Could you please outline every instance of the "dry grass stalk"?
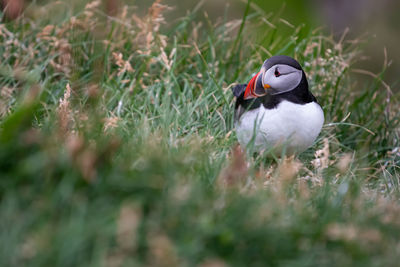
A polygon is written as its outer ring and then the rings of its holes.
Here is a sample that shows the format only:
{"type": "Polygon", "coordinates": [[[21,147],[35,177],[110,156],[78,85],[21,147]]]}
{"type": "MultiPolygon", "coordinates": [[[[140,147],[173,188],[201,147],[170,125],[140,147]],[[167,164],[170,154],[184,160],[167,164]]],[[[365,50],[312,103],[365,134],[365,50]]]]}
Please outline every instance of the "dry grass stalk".
{"type": "Polygon", "coordinates": [[[240,185],[247,177],[248,173],[248,169],[246,161],[245,154],[239,145],[238,145],[233,148],[230,164],[221,171],[217,180],[218,184],[221,188],[231,188],[240,185]]]}
{"type": "Polygon", "coordinates": [[[26,130],[22,135],[21,141],[22,139],[23,143],[29,146],[29,145],[38,144],[42,141],[43,136],[40,130],[35,128],[31,128],[31,129],[26,130]]]}
{"type": "Polygon", "coordinates": [[[44,27],[41,32],[40,32],[36,35],[38,39],[39,38],[45,40],[52,40],[52,35],[53,35],[55,30],[55,26],[53,25],[48,25],[44,27]]]}
{"type": "Polygon", "coordinates": [[[177,256],[175,248],[172,242],[167,235],[161,233],[158,234],[152,234],[148,239],[150,251],[150,256],[149,261],[151,264],[151,266],[179,266],[179,260],[177,256]]]}
{"type": "Polygon", "coordinates": [[[189,183],[185,183],[181,182],[183,183],[178,183],[171,191],[171,198],[177,202],[180,203],[185,203],[186,200],[189,199],[190,195],[192,191],[192,187],[189,183]]]}
{"type": "Polygon", "coordinates": [[[86,145],[84,140],[81,136],[74,134],[70,134],[66,140],[66,147],[74,164],[77,166],[83,178],[88,182],[92,182],[95,178],[97,174],[96,167],[97,160],[98,158],[98,154],[94,146],[95,145],[86,145]]]}
{"type": "Polygon", "coordinates": [[[119,6],[119,1],[117,0],[106,0],[105,7],[107,15],[111,16],[115,16],[118,12],[119,6]]]}
{"type": "Polygon", "coordinates": [[[296,182],[296,178],[303,165],[300,161],[293,156],[283,158],[276,168],[273,169],[274,171],[271,177],[264,185],[272,190],[274,197],[277,201],[277,204],[282,205],[282,207],[286,206],[288,201],[287,196],[287,189],[296,182]]]}
{"type": "Polygon", "coordinates": [[[142,54],[146,55],[150,55],[153,47],[157,47],[154,41],[158,41],[159,45],[164,49],[166,47],[167,43],[166,44],[167,37],[159,33],[161,25],[165,23],[165,19],[162,12],[172,9],[169,6],[161,4],[162,0],[156,0],[149,9],[148,13],[146,17],[142,19],[135,15],[132,17],[140,31],[136,37],[136,42],[142,45],[141,49],[144,51],[139,50],[142,54]]]}
{"type": "Polygon", "coordinates": [[[65,144],[66,148],[69,153],[69,154],[72,159],[76,159],[78,155],[82,150],[84,147],[84,140],[81,135],[73,134],[72,133],[67,136],[65,144]]]}
{"type": "Polygon", "coordinates": [[[298,179],[298,191],[301,198],[305,199],[309,199],[311,195],[310,189],[307,183],[307,180],[305,179],[300,179],[302,178],[298,179]]]}
{"type": "Polygon", "coordinates": [[[97,154],[95,150],[89,147],[89,148],[85,149],[79,156],[79,160],[77,162],[79,168],[84,179],[89,182],[92,182],[95,178],[97,174],[96,167],[97,158],[97,154]]]}
{"type": "Polygon", "coordinates": [[[7,29],[5,25],[6,24],[1,24],[0,22],[0,37],[2,37],[6,39],[7,39],[13,36],[14,34],[7,29]]]}
{"type": "Polygon", "coordinates": [[[116,128],[118,125],[119,120],[120,122],[120,117],[114,116],[110,116],[112,117],[105,118],[104,127],[104,131],[107,132],[111,130],[116,128]]]}
{"type": "Polygon", "coordinates": [[[300,161],[293,156],[289,156],[291,157],[285,157],[281,163],[279,165],[277,169],[277,175],[279,179],[280,180],[285,183],[292,182],[302,167],[303,165],[300,161]]]}
{"type": "Polygon", "coordinates": [[[349,167],[353,160],[353,154],[351,153],[347,153],[340,157],[340,158],[336,165],[336,166],[340,172],[341,173],[343,174],[347,172],[349,167]]]}
{"type": "Polygon", "coordinates": [[[71,74],[72,67],[73,65],[71,51],[72,53],[71,46],[67,39],[61,38],[63,39],[55,40],[54,44],[54,48],[55,52],[57,55],[57,57],[50,61],[50,65],[52,65],[57,71],[65,73],[67,77],[71,74]]]}
{"type": "Polygon", "coordinates": [[[123,204],[120,210],[119,217],[117,223],[117,241],[119,248],[125,251],[131,251],[135,249],[136,241],[136,233],[142,216],[140,208],[135,205],[131,204],[123,204]]]}
{"type": "Polygon", "coordinates": [[[332,48],[334,49],[323,49],[321,45],[324,42],[320,39],[324,37],[320,37],[308,43],[303,54],[305,56],[310,58],[310,60],[303,62],[310,80],[318,80],[319,83],[313,84],[313,91],[318,95],[322,94],[327,86],[335,85],[349,67],[357,54],[356,52],[352,53],[343,53],[342,45],[337,45],[332,48]],[[321,55],[324,50],[325,54],[321,55]]]}
{"type": "Polygon", "coordinates": [[[400,206],[397,202],[397,199],[393,201],[393,200],[380,196],[377,200],[377,204],[375,209],[375,213],[379,216],[382,223],[385,224],[389,225],[400,226],[400,206]]]}
{"type": "Polygon", "coordinates": [[[46,48],[49,54],[55,56],[51,57],[49,64],[57,71],[64,73],[68,77],[71,73],[73,66],[72,50],[71,45],[68,40],[68,34],[65,32],[72,27],[67,23],[59,29],[53,25],[48,25],[43,28],[42,31],[37,34],[37,38],[46,41],[46,48]]]}
{"type": "Polygon", "coordinates": [[[163,48],[161,48],[161,52],[160,57],[161,61],[164,64],[168,71],[171,70],[173,63],[173,56],[175,55],[176,51],[175,47],[174,50],[173,48],[169,56],[168,57],[163,48]]]}
{"type": "Polygon", "coordinates": [[[87,91],[86,91],[88,96],[91,98],[96,98],[100,93],[100,89],[98,84],[96,83],[89,83],[87,87],[87,91]]]}
{"type": "Polygon", "coordinates": [[[113,52],[112,54],[115,61],[115,63],[118,67],[118,72],[117,76],[121,76],[122,75],[126,72],[134,72],[134,71],[129,61],[129,59],[125,61],[123,58],[123,57],[122,53],[113,52]]]}
{"type": "Polygon", "coordinates": [[[378,230],[370,228],[359,228],[354,225],[350,224],[345,224],[333,223],[326,226],[325,234],[329,239],[334,240],[340,240],[348,242],[361,242],[362,245],[371,246],[371,245],[381,243],[382,239],[381,233],[378,230]]]}
{"type": "Polygon", "coordinates": [[[324,145],[322,149],[316,151],[315,154],[315,159],[311,162],[314,167],[318,172],[322,172],[322,170],[326,169],[330,164],[331,163],[329,159],[330,155],[329,142],[328,138],[325,138],[324,141],[324,145]]]}
{"type": "Polygon", "coordinates": [[[358,230],[354,225],[346,225],[335,223],[326,226],[326,228],[325,233],[328,238],[332,240],[337,240],[352,241],[356,239],[358,230]]]}
{"type": "Polygon", "coordinates": [[[70,102],[71,92],[71,88],[69,84],[67,84],[66,87],[63,98],[59,100],[59,104],[57,109],[59,124],[60,129],[63,134],[67,133],[70,129],[73,123],[73,112],[71,108],[70,102]]]}
{"type": "Polygon", "coordinates": [[[225,267],[229,266],[222,260],[217,258],[209,258],[211,259],[206,259],[204,262],[199,265],[199,267],[225,267]]]}
{"type": "Polygon", "coordinates": [[[4,117],[5,116],[10,113],[10,101],[11,101],[14,90],[14,88],[8,87],[4,86],[6,87],[2,87],[0,93],[0,118],[4,117]]]}
{"type": "Polygon", "coordinates": [[[89,3],[85,5],[84,12],[84,14],[88,17],[92,17],[94,14],[92,10],[97,8],[101,5],[101,1],[99,0],[94,0],[96,1],[89,2],[89,3]]]}
{"type": "Polygon", "coordinates": [[[47,249],[50,244],[50,241],[47,229],[47,230],[40,229],[36,229],[36,230],[23,237],[24,241],[20,244],[19,255],[16,257],[19,257],[22,262],[27,262],[33,259],[39,255],[43,250],[47,249]]]}

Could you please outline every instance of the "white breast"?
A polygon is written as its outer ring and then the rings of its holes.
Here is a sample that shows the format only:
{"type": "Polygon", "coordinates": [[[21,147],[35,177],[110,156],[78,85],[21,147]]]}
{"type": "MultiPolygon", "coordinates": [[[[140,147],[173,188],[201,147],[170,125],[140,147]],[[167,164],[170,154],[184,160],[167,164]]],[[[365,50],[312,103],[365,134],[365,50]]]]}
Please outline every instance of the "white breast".
{"type": "Polygon", "coordinates": [[[254,145],[254,151],[259,151],[272,148],[279,156],[284,147],[288,155],[297,152],[299,153],[311,146],[319,134],[324,122],[324,115],[320,106],[315,102],[302,105],[293,103],[288,101],[282,101],[275,109],[265,109],[262,104],[259,108],[247,111],[242,115],[240,119],[236,124],[236,131],[239,142],[242,146],[254,145]]]}

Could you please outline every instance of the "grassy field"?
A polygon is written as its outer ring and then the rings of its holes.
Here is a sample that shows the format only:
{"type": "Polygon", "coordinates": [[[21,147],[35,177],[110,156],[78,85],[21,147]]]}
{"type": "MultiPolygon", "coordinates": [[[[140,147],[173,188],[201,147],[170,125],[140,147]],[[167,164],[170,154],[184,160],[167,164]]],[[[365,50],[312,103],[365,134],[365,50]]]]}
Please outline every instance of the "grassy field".
{"type": "Polygon", "coordinates": [[[75,12],[60,2],[55,2],[34,10],[26,17],[0,25],[0,266],[351,266],[397,266],[400,255],[399,123],[399,97],[383,79],[388,60],[383,58],[382,73],[375,74],[351,67],[362,57],[363,40],[348,40],[345,36],[337,42],[319,30],[310,31],[292,25],[277,15],[265,13],[254,5],[248,5],[242,19],[228,21],[224,13],[214,22],[197,7],[174,21],[165,21],[164,16],[170,9],[156,1],[145,15],[139,15],[134,7],[127,6],[114,13],[94,1],[75,12]],[[326,122],[317,143],[297,159],[269,159],[262,155],[245,154],[238,148],[233,125],[233,97],[230,90],[231,84],[248,81],[266,58],[277,53],[293,56],[303,65],[313,92],[324,109],[326,122]],[[280,35],[279,28],[284,28],[288,35],[280,35]]]}

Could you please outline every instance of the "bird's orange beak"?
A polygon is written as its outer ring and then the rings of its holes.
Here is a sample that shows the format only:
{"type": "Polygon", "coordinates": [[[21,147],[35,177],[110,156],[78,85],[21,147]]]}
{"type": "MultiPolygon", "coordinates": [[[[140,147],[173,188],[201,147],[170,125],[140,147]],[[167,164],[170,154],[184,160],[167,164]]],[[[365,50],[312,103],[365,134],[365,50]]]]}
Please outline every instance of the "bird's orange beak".
{"type": "Polygon", "coordinates": [[[257,78],[260,73],[257,73],[250,81],[247,86],[244,94],[244,98],[245,100],[258,97],[254,94],[255,82],[257,78]]]}
{"type": "MultiPolygon", "coordinates": [[[[265,95],[260,95],[256,93],[255,87],[257,83],[257,80],[261,72],[259,72],[253,77],[252,78],[248,84],[245,90],[244,96],[244,100],[255,98],[265,95]]],[[[266,89],[270,88],[271,86],[267,84],[264,84],[263,86],[265,90],[266,89]]]]}

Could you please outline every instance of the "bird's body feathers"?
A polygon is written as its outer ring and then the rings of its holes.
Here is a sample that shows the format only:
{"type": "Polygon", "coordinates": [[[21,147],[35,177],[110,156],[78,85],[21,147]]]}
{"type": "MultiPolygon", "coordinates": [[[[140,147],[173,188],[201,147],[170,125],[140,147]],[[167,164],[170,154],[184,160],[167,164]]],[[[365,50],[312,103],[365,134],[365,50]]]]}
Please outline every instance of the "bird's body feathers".
{"type": "Polygon", "coordinates": [[[324,117],[322,109],[316,102],[312,102],[302,105],[287,101],[283,101],[274,108],[268,109],[261,105],[257,108],[245,111],[235,125],[238,139],[241,145],[246,146],[250,143],[254,146],[254,151],[259,151],[272,149],[279,155],[284,148],[287,154],[299,153],[311,146],[320,132],[324,121],[324,117]]]}

